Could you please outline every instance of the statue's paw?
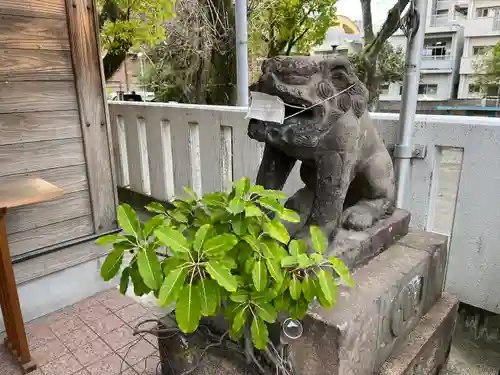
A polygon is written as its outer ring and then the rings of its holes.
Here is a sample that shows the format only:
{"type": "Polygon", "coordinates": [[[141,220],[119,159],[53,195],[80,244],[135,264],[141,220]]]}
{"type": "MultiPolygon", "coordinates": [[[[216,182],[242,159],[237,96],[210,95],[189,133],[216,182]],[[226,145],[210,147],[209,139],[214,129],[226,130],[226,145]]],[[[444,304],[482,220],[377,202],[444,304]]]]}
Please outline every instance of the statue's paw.
{"type": "Polygon", "coordinates": [[[371,227],[375,223],[376,218],[369,206],[365,205],[354,205],[344,211],[343,216],[342,222],[344,228],[349,229],[360,231],[364,230],[371,227]]]}

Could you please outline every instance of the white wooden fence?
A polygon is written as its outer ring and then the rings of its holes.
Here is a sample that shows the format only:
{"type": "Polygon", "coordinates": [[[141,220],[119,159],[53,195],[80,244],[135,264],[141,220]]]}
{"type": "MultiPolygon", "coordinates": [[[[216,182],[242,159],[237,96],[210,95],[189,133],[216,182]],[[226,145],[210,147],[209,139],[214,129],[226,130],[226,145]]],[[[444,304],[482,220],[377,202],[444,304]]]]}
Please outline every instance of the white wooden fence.
{"type": "MultiPolygon", "coordinates": [[[[449,219],[451,236],[446,288],[465,302],[500,314],[500,171],[500,120],[492,118],[449,116],[430,116],[418,115],[413,136],[414,144],[426,146],[426,158],[412,160],[411,183],[405,206],[412,214],[412,227],[432,231],[443,231],[443,223],[449,219]],[[449,160],[447,149],[458,149],[462,159],[449,160]],[[456,167],[457,186],[449,179],[450,165],[456,167]]],[[[244,108],[154,103],[113,103],[109,105],[111,115],[118,180],[120,186],[163,200],[183,193],[183,186],[190,186],[199,194],[229,188],[232,180],[245,176],[255,178],[263,147],[247,137],[247,122],[244,108]]],[[[384,142],[389,145],[397,144],[398,116],[394,114],[373,114],[374,121],[384,142]]],[[[285,189],[289,194],[302,185],[295,170],[285,189]]]]}

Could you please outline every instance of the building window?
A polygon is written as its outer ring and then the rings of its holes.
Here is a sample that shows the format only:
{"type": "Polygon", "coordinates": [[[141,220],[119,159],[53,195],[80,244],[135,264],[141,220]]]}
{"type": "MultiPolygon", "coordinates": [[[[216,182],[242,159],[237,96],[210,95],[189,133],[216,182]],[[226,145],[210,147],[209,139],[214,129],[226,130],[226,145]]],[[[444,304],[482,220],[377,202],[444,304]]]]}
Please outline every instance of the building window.
{"type": "Polygon", "coordinates": [[[487,54],[492,50],[493,46],[473,46],[473,55],[475,56],[479,55],[483,55],[487,54]]]}
{"type": "Polygon", "coordinates": [[[480,85],[476,84],[469,84],[469,89],[468,87],[469,94],[477,94],[481,92],[481,88],[480,85]]]}
{"type": "Polygon", "coordinates": [[[428,57],[430,56],[437,59],[442,59],[449,55],[450,51],[447,51],[447,42],[445,41],[436,41],[434,42],[426,43],[424,47],[423,54],[423,56],[428,57]]]}
{"type": "Polygon", "coordinates": [[[402,84],[399,88],[399,95],[402,95],[403,93],[403,88],[402,84]]]}
{"type": "Polygon", "coordinates": [[[420,84],[418,88],[418,94],[421,95],[436,95],[438,86],[437,84],[420,84]]]}
{"type": "Polygon", "coordinates": [[[496,85],[489,85],[486,89],[486,96],[489,97],[499,97],[500,95],[500,86],[496,85]]]}
{"type": "Polygon", "coordinates": [[[380,90],[380,94],[383,95],[388,95],[389,93],[389,88],[390,84],[388,83],[381,83],[379,88],[380,90]]]}
{"type": "Polygon", "coordinates": [[[484,18],[489,17],[489,8],[479,8],[476,10],[476,14],[477,18],[484,18]]]}
{"type": "Polygon", "coordinates": [[[448,9],[441,9],[436,11],[436,15],[442,17],[440,16],[444,16],[448,15],[449,11],[448,9]]]}

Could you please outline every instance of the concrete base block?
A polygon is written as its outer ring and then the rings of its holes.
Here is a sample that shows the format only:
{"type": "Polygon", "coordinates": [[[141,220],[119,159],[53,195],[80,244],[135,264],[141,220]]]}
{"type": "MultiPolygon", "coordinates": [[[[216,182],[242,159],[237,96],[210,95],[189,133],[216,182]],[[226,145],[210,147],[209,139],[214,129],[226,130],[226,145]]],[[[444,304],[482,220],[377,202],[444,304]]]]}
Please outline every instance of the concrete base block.
{"type": "Polygon", "coordinates": [[[412,331],[406,340],[386,362],[380,371],[376,375],[438,375],[445,366],[449,355],[452,337],[457,318],[458,306],[458,300],[448,295],[444,295],[425,316],[423,316],[416,328],[412,331]]]}

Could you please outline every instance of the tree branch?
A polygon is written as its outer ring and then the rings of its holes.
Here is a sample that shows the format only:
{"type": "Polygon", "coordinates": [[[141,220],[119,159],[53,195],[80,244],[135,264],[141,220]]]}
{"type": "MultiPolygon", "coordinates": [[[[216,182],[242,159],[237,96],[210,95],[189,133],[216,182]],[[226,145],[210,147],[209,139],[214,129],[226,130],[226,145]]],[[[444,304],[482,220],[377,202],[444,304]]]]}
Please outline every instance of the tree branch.
{"type": "Polygon", "coordinates": [[[373,24],[371,6],[371,0],[360,0],[361,2],[362,13],[363,27],[365,43],[370,43],[374,38],[373,24]]]}

